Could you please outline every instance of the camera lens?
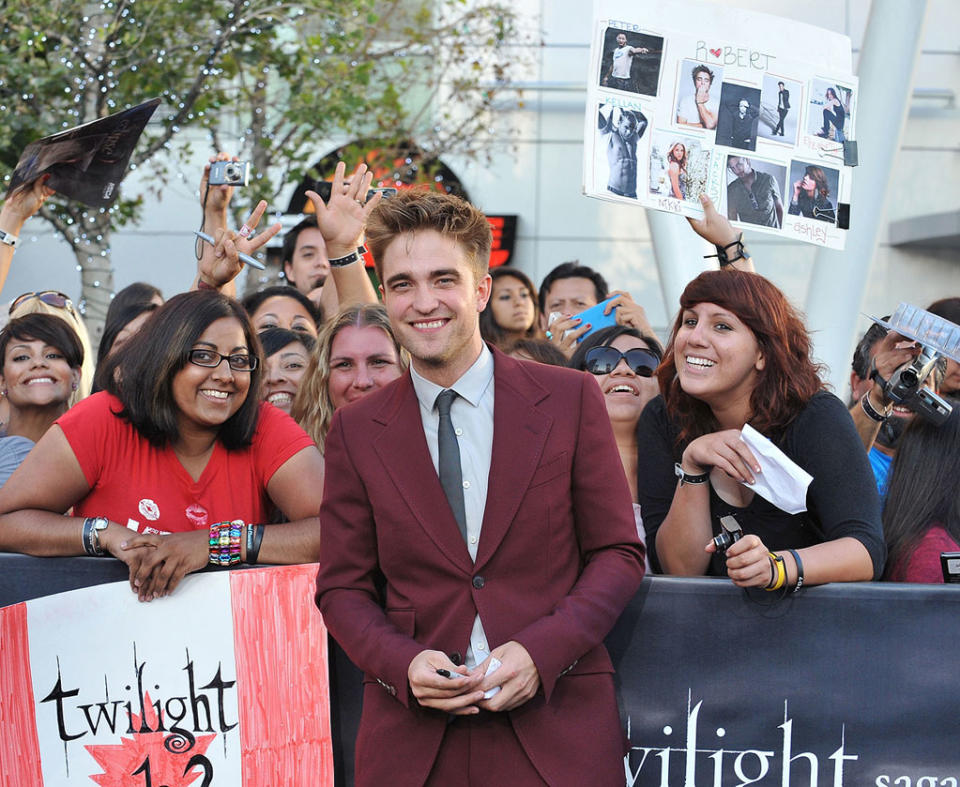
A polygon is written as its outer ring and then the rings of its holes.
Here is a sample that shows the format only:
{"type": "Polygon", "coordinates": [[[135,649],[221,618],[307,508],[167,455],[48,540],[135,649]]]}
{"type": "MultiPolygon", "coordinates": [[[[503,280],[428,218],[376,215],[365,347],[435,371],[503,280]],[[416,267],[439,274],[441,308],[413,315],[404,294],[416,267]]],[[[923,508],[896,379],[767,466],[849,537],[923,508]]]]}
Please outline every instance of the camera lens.
{"type": "Polygon", "coordinates": [[[713,543],[716,549],[717,553],[723,553],[733,542],[733,540],[729,533],[724,532],[713,538],[713,543]]]}
{"type": "Polygon", "coordinates": [[[239,170],[237,166],[233,164],[227,164],[224,169],[224,174],[226,178],[232,179],[236,179],[239,175],[239,170]]]}

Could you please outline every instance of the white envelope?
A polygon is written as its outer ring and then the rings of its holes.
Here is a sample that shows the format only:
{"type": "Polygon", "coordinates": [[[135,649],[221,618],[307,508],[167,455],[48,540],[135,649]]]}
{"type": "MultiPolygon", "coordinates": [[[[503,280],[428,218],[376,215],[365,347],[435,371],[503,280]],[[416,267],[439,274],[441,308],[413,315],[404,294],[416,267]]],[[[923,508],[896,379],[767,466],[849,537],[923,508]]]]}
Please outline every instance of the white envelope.
{"type": "Polygon", "coordinates": [[[807,510],[806,501],[806,494],[813,477],[788,457],[766,437],[748,424],[741,430],[741,438],[748,446],[756,458],[761,468],[760,473],[754,473],[755,483],[751,485],[745,485],[780,509],[791,514],[796,514],[807,510]]]}

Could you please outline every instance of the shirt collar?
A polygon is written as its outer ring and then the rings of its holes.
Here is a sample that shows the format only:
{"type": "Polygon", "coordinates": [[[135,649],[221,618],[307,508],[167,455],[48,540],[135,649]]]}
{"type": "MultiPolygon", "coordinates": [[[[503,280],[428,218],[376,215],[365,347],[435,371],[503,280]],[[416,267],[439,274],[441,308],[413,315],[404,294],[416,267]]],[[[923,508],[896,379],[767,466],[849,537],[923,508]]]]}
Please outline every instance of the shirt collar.
{"type": "MultiPolygon", "coordinates": [[[[493,355],[484,343],[477,359],[471,366],[450,388],[456,391],[459,396],[475,407],[479,406],[480,401],[493,379],[494,373],[493,355]]],[[[445,389],[418,374],[411,364],[410,369],[412,383],[420,405],[428,411],[433,411],[437,396],[445,389]]]]}

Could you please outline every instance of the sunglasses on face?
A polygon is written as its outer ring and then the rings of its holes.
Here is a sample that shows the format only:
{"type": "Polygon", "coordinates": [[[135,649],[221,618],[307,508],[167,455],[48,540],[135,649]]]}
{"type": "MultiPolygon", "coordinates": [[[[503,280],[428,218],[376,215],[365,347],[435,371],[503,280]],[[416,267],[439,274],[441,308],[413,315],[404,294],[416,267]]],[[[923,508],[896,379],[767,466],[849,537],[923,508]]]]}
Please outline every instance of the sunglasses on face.
{"type": "Polygon", "coordinates": [[[660,361],[656,354],[649,350],[640,348],[635,348],[622,352],[612,347],[605,346],[591,348],[585,355],[585,366],[587,371],[595,375],[604,375],[612,373],[622,359],[626,361],[627,365],[637,376],[646,377],[652,377],[660,361]]]}
{"type": "Polygon", "coordinates": [[[27,292],[17,297],[11,304],[9,311],[11,315],[21,304],[33,298],[37,298],[42,302],[48,305],[74,312],[74,307],[70,298],[66,295],[57,291],[48,290],[37,292],[27,292]]]}

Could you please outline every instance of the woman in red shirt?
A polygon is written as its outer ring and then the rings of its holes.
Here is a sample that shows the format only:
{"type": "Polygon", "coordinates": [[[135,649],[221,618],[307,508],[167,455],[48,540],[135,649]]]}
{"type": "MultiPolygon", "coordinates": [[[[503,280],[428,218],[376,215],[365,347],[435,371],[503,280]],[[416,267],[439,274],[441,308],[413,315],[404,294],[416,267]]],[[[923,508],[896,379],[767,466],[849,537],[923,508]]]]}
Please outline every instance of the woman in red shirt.
{"type": "Polygon", "coordinates": [[[140,332],[112,358],[105,379],[107,390],[87,398],[55,423],[0,492],[0,549],[38,555],[109,554],[129,564],[132,589],[145,601],[169,593],[184,575],[208,565],[240,562],[295,563],[317,561],[319,554],[319,508],[323,485],[323,461],[312,440],[285,413],[259,400],[262,372],[259,343],[246,313],[236,301],[207,289],[175,296],[152,316],[149,329],[140,332]],[[266,527],[272,504],[281,510],[291,522],[266,527]]]}

